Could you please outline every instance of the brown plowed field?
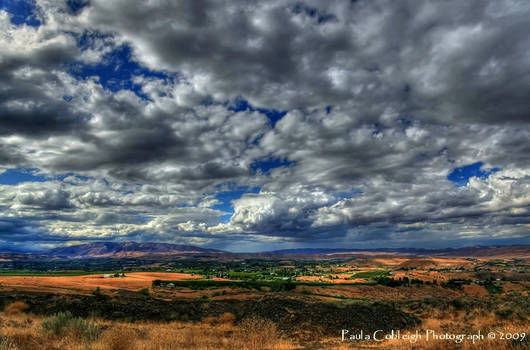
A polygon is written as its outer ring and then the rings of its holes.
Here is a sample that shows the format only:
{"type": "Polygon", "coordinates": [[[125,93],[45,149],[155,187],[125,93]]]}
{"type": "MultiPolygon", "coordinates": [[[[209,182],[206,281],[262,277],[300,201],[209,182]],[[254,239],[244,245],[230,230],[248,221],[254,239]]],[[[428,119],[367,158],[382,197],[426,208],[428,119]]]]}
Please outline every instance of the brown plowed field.
{"type": "Polygon", "coordinates": [[[4,288],[12,288],[17,290],[63,292],[67,293],[74,291],[80,292],[85,291],[93,291],[98,287],[103,290],[122,289],[135,291],[146,287],[150,287],[153,280],[159,279],[168,280],[180,280],[199,279],[203,276],[180,273],[145,272],[126,273],[126,277],[119,277],[103,278],[103,274],[75,276],[55,276],[51,277],[45,276],[0,276],[0,285],[4,288]]]}

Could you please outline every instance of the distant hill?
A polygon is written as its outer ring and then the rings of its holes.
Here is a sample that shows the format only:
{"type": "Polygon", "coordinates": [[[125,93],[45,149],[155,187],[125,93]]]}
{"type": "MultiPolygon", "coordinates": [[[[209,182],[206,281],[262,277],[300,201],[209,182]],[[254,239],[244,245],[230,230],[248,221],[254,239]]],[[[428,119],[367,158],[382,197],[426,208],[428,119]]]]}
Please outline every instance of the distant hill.
{"type": "MultiPolygon", "coordinates": [[[[140,257],[151,255],[183,256],[188,257],[206,256],[217,259],[278,259],[283,256],[303,259],[318,258],[330,259],[343,258],[351,256],[389,254],[423,256],[457,257],[512,258],[530,258],[530,245],[477,246],[473,246],[457,248],[439,248],[435,249],[413,248],[391,248],[357,249],[311,248],[277,250],[273,251],[249,253],[235,253],[219,250],[202,248],[194,246],[164,243],[109,242],[96,242],[85,244],[55,248],[46,252],[39,252],[38,255],[53,257],[75,258],[140,257]]],[[[6,252],[3,255],[19,255],[24,253],[6,252]]]]}
{"type": "Polygon", "coordinates": [[[136,257],[154,254],[191,254],[214,253],[223,253],[219,250],[207,249],[194,246],[163,243],[147,243],[125,242],[97,242],[85,244],[55,248],[47,252],[47,255],[63,257],[76,258],[107,257],[136,257]]]}
{"type": "Polygon", "coordinates": [[[515,257],[530,257],[530,245],[504,245],[502,246],[475,246],[456,248],[425,249],[423,248],[387,248],[365,249],[339,249],[317,248],[311,248],[276,250],[268,253],[283,255],[287,254],[310,255],[360,254],[365,253],[391,253],[428,256],[447,256],[470,257],[494,257],[498,256],[515,257]]]}

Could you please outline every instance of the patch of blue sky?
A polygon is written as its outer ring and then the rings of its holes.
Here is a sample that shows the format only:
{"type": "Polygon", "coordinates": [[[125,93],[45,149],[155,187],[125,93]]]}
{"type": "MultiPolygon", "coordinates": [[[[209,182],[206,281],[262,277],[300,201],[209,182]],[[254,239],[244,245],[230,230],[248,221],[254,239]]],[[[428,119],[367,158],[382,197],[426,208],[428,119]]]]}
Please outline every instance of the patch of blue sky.
{"type": "Polygon", "coordinates": [[[176,205],[177,208],[182,208],[195,207],[197,206],[187,203],[181,203],[176,205]]]}
{"type": "MultiPolygon", "coordinates": [[[[106,89],[112,92],[116,92],[120,90],[129,90],[135,93],[139,97],[147,100],[148,98],[142,91],[142,85],[133,81],[135,77],[141,76],[146,78],[169,79],[173,78],[162,72],[153,71],[141,65],[132,59],[132,51],[130,47],[124,44],[105,54],[100,62],[93,64],[89,64],[78,62],[71,64],[69,71],[71,75],[78,79],[84,79],[94,76],[98,77],[100,84],[106,89]]],[[[78,39],[78,46],[82,49],[87,49],[90,44],[91,36],[96,36],[101,34],[85,34],[78,39]]]]}
{"type": "Polygon", "coordinates": [[[262,189],[258,186],[251,188],[247,186],[240,186],[230,190],[220,192],[215,195],[215,197],[220,203],[212,206],[211,209],[217,210],[229,213],[231,213],[230,216],[234,213],[234,210],[231,201],[241,198],[244,194],[251,193],[257,194],[262,189]]]}
{"type": "Polygon", "coordinates": [[[9,169],[0,174],[0,185],[16,185],[25,182],[42,182],[49,181],[52,179],[40,173],[39,174],[39,170],[34,168],[13,168],[9,169]]]}
{"type": "Polygon", "coordinates": [[[483,168],[484,163],[480,161],[475,163],[459,167],[454,168],[452,172],[446,177],[455,184],[460,187],[465,186],[468,184],[470,178],[473,177],[484,179],[488,178],[491,174],[500,170],[500,168],[484,169],[483,168]]]}
{"type": "Polygon", "coordinates": [[[25,24],[29,26],[37,27],[41,25],[40,21],[36,15],[36,5],[34,0],[0,0],[0,9],[5,10],[10,16],[10,21],[15,25],[21,25],[25,24]]]}
{"type": "Polygon", "coordinates": [[[75,14],[77,14],[85,7],[89,5],[89,1],[87,0],[67,0],[66,2],[71,11],[75,14]]]}
{"type": "Polygon", "coordinates": [[[314,18],[316,18],[319,24],[331,21],[336,21],[338,20],[335,14],[325,14],[321,12],[316,8],[312,7],[310,7],[301,2],[297,2],[293,8],[292,9],[293,13],[298,14],[303,13],[308,16],[314,18]]]}
{"type": "Polygon", "coordinates": [[[363,193],[362,190],[358,189],[355,189],[351,191],[337,192],[332,195],[338,200],[347,199],[348,199],[352,198],[357,195],[359,195],[363,193]]]}
{"type": "Polygon", "coordinates": [[[83,181],[89,180],[89,178],[84,176],[79,175],[72,173],[68,173],[62,174],[55,176],[51,176],[40,172],[39,169],[33,168],[10,168],[0,174],[0,185],[17,185],[21,183],[28,182],[43,182],[56,180],[63,181],[65,178],[73,176],[83,181]]]}
{"type": "Polygon", "coordinates": [[[374,129],[371,134],[375,136],[380,134],[382,129],[380,124],[379,123],[374,123],[373,125],[374,129]]]}
{"type": "Polygon", "coordinates": [[[139,223],[146,223],[152,220],[153,218],[153,216],[145,215],[137,215],[133,216],[136,218],[139,223]]]}
{"type": "Polygon", "coordinates": [[[248,111],[252,112],[256,111],[265,115],[269,120],[273,128],[275,124],[287,114],[287,111],[281,111],[274,109],[256,108],[249,104],[247,100],[241,98],[237,98],[231,104],[227,103],[228,109],[235,112],[248,111]]]}
{"type": "Polygon", "coordinates": [[[220,222],[222,223],[226,223],[230,222],[231,216],[232,218],[233,213],[229,214],[223,215],[220,217],[220,222]]]}
{"type": "Polygon", "coordinates": [[[295,162],[291,161],[286,158],[276,158],[270,157],[270,158],[259,160],[254,161],[250,166],[252,170],[253,174],[255,174],[259,171],[264,174],[269,175],[271,170],[281,167],[289,167],[295,164],[295,162]]]}

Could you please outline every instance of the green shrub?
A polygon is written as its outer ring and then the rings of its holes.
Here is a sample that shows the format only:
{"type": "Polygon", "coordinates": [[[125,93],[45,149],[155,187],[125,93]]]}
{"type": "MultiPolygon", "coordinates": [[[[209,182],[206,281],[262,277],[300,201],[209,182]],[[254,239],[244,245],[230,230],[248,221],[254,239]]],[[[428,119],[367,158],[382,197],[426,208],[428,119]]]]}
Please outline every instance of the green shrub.
{"type": "Polygon", "coordinates": [[[42,321],[41,325],[43,329],[47,332],[52,333],[57,336],[63,334],[66,330],[70,321],[74,318],[71,313],[67,311],[68,312],[60,312],[53,316],[46,319],[42,321]]]}
{"type": "Polygon", "coordinates": [[[486,281],[484,284],[484,286],[490,294],[501,294],[503,291],[503,289],[501,285],[498,285],[491,281],[486,281]]]}
{"type": "Polygon", "coordinates": [[[102,293],[100,287],[97,287],[92,293],[94,296],[95,297],[100,300],[105,300],[109,298],[109,296],[102,293]]]}
{"type": "Polygon", "coordinates": [[[82,318],[74,318],[69,322],[69,327],[73,333],[84,338],[89,341],[93,341],[97,339],[101,333],[101,329],[99,325],[82,318]]]}
{"type": "Polygon", "coordinates": [[[161,287],[162,283],[163,282],[159,279],[154,280],[152,282],[152,286],[153,288],[160,287],[161,287]]]}
{"type": "Polygon", "coordinates": [[[390,271],[382,270],[377,270],[373,271],[365,271],[356,273],[352,275],[353,278],[357,278],[374,279],[380,278],[388,276],[389,272],[390,271]]]}
{"type": "Polygon", "coordinates": [[[75,317],[68,311],[66,312],[60,312],[53,316],[47,318],[42,321],[41,326],[44,331],[51,333],[56,336],[64,335],[68,333],[72,333],[87,340],[92,341],[96,340],[99,336],[101,332],[100,326],[83,318],[75,317]]]}
{"type": "Polygon", "coordinates": [[[139,290],[139,293],[145,296],[149,296],[150,294],[149,289],[147,288],[143,288],[139,290]]]}

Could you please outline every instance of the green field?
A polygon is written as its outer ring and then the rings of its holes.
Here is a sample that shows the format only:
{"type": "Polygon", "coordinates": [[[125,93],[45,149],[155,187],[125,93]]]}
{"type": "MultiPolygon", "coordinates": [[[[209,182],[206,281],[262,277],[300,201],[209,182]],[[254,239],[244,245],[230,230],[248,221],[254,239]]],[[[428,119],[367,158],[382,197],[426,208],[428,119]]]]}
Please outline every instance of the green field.
{"type": "Polygon", "coordinates": [[[352,275],[352,278],[354,278],[375,279],[388,276],[390,271],[386,270],[378,270],[374,271],[369,271],[359,272],[352,275]]]}

